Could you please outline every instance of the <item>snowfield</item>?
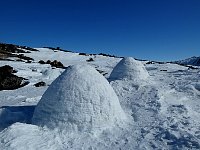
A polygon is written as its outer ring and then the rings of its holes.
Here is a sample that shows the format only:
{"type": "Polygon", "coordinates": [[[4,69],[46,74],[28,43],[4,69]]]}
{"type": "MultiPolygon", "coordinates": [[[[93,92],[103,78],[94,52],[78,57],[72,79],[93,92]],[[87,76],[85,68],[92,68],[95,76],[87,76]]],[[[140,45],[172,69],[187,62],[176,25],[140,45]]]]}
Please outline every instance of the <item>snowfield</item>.
{"type": "Polygon", "coordinates": [[[112,149],[127,150],[150,150],[161,149],[165,150],[169,149],[174,150],[200,149],[200,68],[193,69],[176,64],[168,63],[159,64],[155,63],[150,64],[145,61],[137,61],[132,58],[117,58],[98,55],[87,56],[69,52],[56,51],[46,48],[38,48],[39,51],[32,51],[23,55],[33,58],[34,62],[28,63],[17,61],[0,61],[0,66],[9,65],[18,71],[15,75],[28,79],[29,84],[15,90],[8,90],[0,91],[0,150],[21,150],[34,149],[64,150],[69,149],[108,150],[112,149]],[[39,60],[56,60],[61,61],[66,68],[64,69],[51,67],[49,64],[38,64],[39,60]],[[35,87],[34,84],[43,81],[47,86],[35,87]],[[86,61],[93,57],[93,61],[86,61]]]}

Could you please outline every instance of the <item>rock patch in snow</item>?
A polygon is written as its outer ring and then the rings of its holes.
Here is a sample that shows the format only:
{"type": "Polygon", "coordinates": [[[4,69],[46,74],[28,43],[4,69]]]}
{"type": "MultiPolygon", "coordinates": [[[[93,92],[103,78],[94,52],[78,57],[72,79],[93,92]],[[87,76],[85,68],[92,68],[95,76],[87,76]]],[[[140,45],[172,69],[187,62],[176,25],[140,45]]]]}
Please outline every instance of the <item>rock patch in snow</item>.
{"type": "Polygon", "coordinates": [[[117,125],[121,122],[123,122],[126,117],[120,105],[118,98],[113,89],[105,78],[100,74],[92,67],[87,65],[75,65],[67,68],[50,86],[44,94],[41,99],[36,108],[33,116],[32,123],[41,126],[46,126],[51,129],[57,128],[63,130],[71,132],[77,131],[86,132],[94,132],[117,125]]]}
{"type": "Polygon", "coordinates": [[[143,80],[147,79],[149,75],[146,69],[143,64],[139,61],[138,61],[131,57],[126,57],[128,58],[124,58],[116,65],[111,73],[110,78],[110,80],[115,80],[128,79],[136,81],[137,80],[143,80]]]}
{"type": "Polygon", "coordinates": [[[42,81],[40,82],[39,82],[33,85],[36,87],[46,86],[46,83],[42,81]]]}
{"type": "Polygon", "coordinates": [[[17,89],[26,85],[30,83],[27,81],[25,81],[25,79],[21,77],[19,77],[13,74],[13,73],[17,72],[13,69],[14,68],[8,65],[6,65],[1,67],[0,68],[0,91],[3,90],[12,90],[17,89]]]}

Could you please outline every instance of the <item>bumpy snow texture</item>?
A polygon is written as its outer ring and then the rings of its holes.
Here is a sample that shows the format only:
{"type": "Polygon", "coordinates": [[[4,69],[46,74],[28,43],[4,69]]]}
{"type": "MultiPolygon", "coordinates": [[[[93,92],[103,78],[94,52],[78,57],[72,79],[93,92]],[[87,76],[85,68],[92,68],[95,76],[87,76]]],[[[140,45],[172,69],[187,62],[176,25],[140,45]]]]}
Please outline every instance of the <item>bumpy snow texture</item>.
{"type": "Polygon", "coordinates": [[[131,57],[127,57],[125,58],[124,58],[116,65],[111,73],[110,78],[110,80],[116,80],[127,79],[136,81],[145,80],[149,77],[149,75],[146,69],[143,64],[139,61],[138,61],[131,57]]]}
{"type": "Polygon", "coordinates": [[[124,113],[120,105],[118,98],[113,89],[105,78],[100,74],[92,67],[87,65],[75,65],[67,68],[50,86],[44,94],[41,99],[36,108],[33,116],[32,123],[41,126],[46,126],[51,129],[57,128],[58,129],[65,130],[69,132],[79,131],[84,132],[94,132],[117,125],[121,122],[126,118],[124,113]]]}

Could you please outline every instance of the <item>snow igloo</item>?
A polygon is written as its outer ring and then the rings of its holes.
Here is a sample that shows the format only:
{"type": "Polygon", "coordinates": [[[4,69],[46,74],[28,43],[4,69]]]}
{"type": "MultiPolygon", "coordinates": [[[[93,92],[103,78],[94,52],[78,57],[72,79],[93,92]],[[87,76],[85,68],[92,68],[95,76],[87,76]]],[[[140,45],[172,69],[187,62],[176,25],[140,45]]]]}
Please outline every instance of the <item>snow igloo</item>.
{"type": "Polygon", "coordinates": [[[124,112],[121,107],[117,96],[113,89],[110,85],[108,81],[98,72],[93,67],[86,65],[74,65],[68,67],[49,87],[44,94],[35,109],[32,120],[32,123],[39,126],[45,126],[51,129],[58,129],[70,131],[93,132],[107,128],[109,128],[119,124],[124,121],[126,117],[124,112]]]}
{"type": "Polygon", "coordinates": [[[125,57],[127,58],[123,58],[114,68],[110,75],[110,80],[118,80],[125,79],[137,81],[146,80],[149,76],[149,75],[144,65],[139,61],[138,61],[131,57],[125,57]]]}

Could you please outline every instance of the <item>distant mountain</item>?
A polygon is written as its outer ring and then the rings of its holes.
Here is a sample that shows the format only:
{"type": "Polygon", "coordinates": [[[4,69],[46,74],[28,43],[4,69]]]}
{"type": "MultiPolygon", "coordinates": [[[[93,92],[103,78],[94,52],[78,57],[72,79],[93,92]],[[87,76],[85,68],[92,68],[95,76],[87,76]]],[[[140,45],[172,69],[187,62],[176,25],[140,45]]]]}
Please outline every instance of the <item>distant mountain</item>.
{"type": "Polygon", "coordinates": [[[196,56],[182,60],[173,62],[175,63],[185,65],[191,65],[196,66],[200,66],[200,57],[194,57],[196,56]]]}

